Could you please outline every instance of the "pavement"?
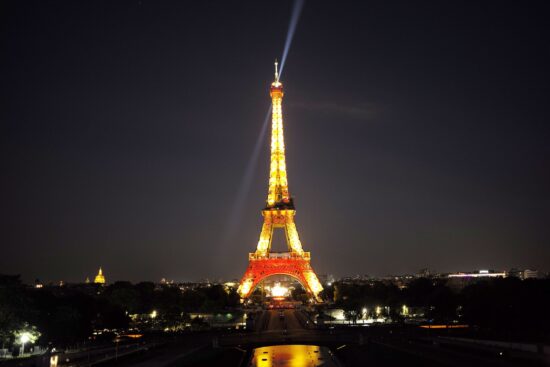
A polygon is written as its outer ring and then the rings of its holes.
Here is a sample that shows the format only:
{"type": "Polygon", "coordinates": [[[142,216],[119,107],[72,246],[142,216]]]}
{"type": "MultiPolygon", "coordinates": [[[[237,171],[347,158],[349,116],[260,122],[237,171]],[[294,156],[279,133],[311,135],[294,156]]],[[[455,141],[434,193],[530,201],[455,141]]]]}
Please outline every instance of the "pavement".
{"type": "Polygon", "coordinates": [[[283,310],[270,310],[264,311],[256,315],[256,319],[253,330],[247,332],[226,334],[220,336],[219,341],[220,346],[250,348],[261,346],[281,344],[301,344],[320,345],[356,342],[360,339],[357,331],[341,330],[318,330],[309,320],[308,316],[302,310],[288,309],[283,310]]]}

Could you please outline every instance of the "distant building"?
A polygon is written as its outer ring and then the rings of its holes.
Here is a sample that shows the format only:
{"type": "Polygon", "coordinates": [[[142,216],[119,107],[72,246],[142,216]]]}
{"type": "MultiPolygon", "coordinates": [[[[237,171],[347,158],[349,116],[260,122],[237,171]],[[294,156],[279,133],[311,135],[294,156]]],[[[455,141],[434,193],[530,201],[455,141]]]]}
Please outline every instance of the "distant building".
{"type": "Polygon", "coordinates": [[[539,273],[538,270],[533,270],[527,269],[523,271],[523,279],[528,279],[532,278],[535,279],[539,277],[539,273]]]}
{"type": "Polygon", "coordinates": [[[424,269],[420,269],[420,270],[416,276],[420,278],[431,278],[433,274],[433,272],[426,268],[422,268],[424,269]]]}
{"type": "Polygon", "coordinates": [[[106,283],[105,278],[102,271],[102,269],[100,266],[98,273],[95,277],[94,279],[94,283],[99,284],[104,284],[106,283]]]}
{"type": "Polygon", "coordinates": [[[507,272],[507,276],[510,277],[523,279],[523,271],[516,268],[512,268],[507,272]]]}
{"type": "Polygon", "coordinates": [[[450,278],[493,278],[502,277],[502,278],[506,277],[506,272],[497,272],[486,270],[480,270],[477,272],[464,272],[452,273],[448,274],[449,279],[450,278]]]}
{"type": "Polygon", "coordinates": [[[509,277],[515,277],[523,280],[526,279],[535,279],[541,277],[541,275],[538,270],[534,270],[528,269],[521,270],[516,268],[511,268],[513,269],[510,269],[507,275],[509,277]]]}
{"type": "Polygon", "coordinates": [[[459,290],[465,287],[470,284],[480,281],[490,279],[499,278],[503,278],[507,277],[507,272],[498,272],[487,270],[478,270],[480,271],[468,272],[464,272],[452,273],[447,275],[448,278],[447,285],[455,290],[459,290]]]}

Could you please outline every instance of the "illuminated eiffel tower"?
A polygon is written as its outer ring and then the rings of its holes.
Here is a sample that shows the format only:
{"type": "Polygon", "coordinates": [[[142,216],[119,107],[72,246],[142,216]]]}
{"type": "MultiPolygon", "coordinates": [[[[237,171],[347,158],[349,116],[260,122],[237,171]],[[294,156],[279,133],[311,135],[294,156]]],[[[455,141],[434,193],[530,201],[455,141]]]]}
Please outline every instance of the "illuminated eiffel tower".
{"type": "Polygon", "coordinates": [[[294,220],[295,213],[296,213],[292,198],[289,193],[285,160],[285,151],[283,131],[282,109],[283,87],[278,75],[277,62],[275,62],[275,79],[270,88],[270,95],[272,99],[272,118],[271,157],[269,186],[267,204],[262,213],[264,220],[256,251],[249,254],[249,265],[239,285],[238,292],[242,298],[247,298],[261,281],[272,275],[288,275],[298,280],[308,293],[319,301],[319,294],[323,289],[310,264],[310,253],[303,251],[294,220]],[[284,229],[289,252],[270,252],[274,229],[284,229]]]}

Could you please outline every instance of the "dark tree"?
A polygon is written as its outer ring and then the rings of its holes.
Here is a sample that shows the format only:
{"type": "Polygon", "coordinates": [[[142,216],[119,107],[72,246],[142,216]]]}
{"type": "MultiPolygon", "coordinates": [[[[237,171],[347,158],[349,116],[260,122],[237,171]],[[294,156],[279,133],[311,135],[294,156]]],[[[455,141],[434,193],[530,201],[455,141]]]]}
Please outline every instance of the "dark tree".
{"type": "Polygon", "coordinates": [[[10,344],[13,340],[13,331],[22,328],[29,315],[28,301],[24,287],[21,282],[19,275],[0,275],[0,343],[10,344]]]}

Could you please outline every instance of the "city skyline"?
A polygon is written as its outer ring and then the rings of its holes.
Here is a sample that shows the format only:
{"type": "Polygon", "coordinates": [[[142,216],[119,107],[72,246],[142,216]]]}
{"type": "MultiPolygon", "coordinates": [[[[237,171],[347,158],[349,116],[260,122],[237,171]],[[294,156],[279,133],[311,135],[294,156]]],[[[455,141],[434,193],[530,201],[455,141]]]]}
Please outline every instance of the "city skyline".
{"type": "MultiPolygon", "coordinates": [[[[78,281],[93,276],[101,265],[108,280],[155,280],[238,279],[246,265],[246,254],[256,248],[269,168],[268,134],[258,141],[269,103],[266,91],[272,80],[271,62],[282,54],[292,2],[276,7],[257,3],[208,5],[127,1],[114,4],[82,4],[78,9],[60,1],[56,7],[38,4],[32,13],[25,4],[9,3],[9,19],[1,42],[6,58],[1,62],[5,108],[0,139],[2,168],[1,273],[20,274],[26,279],[78,281]],[[261,145],[257,165],[251,166],[250,188],[241,199],[239,195],[255,145],[261,145]]],[[[289,184],[299,208],[297,219],[303,246],[315,254],[312,263],[318,274],[369,274],[378,275],[414,273],[423,267],[446,272],[486,268],[504,270],[512,268],[550,270],[550,232],[546,222],[550,215],[550,156],[547,99],[549,53],[545,45],[548,34],[544,16],[534,5],[499,3],[498,18],[487,4],[404,4],[397,10],[388,5],[350,3],[334,9],[328,2],[310,2],[304,6],[282,78],[285,85],[285,131],[289,184]]]]}
{"type": "MultiPolygon", "coordinates": [[[[445,272],[434,269],[421,268],[409,273],[389,273],[380,275],[376,275],[367,273],[343,274],[336,275],[331,273],[317,275],[328,281],[327,279],[335,279],[332,281],[341,281],[349,279],[360,279],[364,280],[369,279],[375,280],[405,278],[445,278],[484,278],[486,274],[492,274],[486,278],[495,277],[512,277],[524,279],[531,278],[536,278],[543,279],[548,277],[550,273],[539,269],[522,268],[498,269],[488,267],[483,269],[463,269],[445,272]]],[[[26,277],[25,274],[15,274],[22,277],[25,284],[41,287],[45,285],[56,286],[60,285],[92,283],[111,284],[118,282],[127,282],[136,283],[149,282],[159,284],[179,284],[192,283],[203,284],[210,283],[214,284],[227,283],[234,283],[238,284],[240,277],[227,278],[219,277],[194,278],[180,279],[165,277],[153,279],[143,279],[111,278],[110,274],[106,273],[101,265],[94,271],[84,274],[84,278],[80,279],[47,279],[39,277],[33,278],[26,277]]]]}

